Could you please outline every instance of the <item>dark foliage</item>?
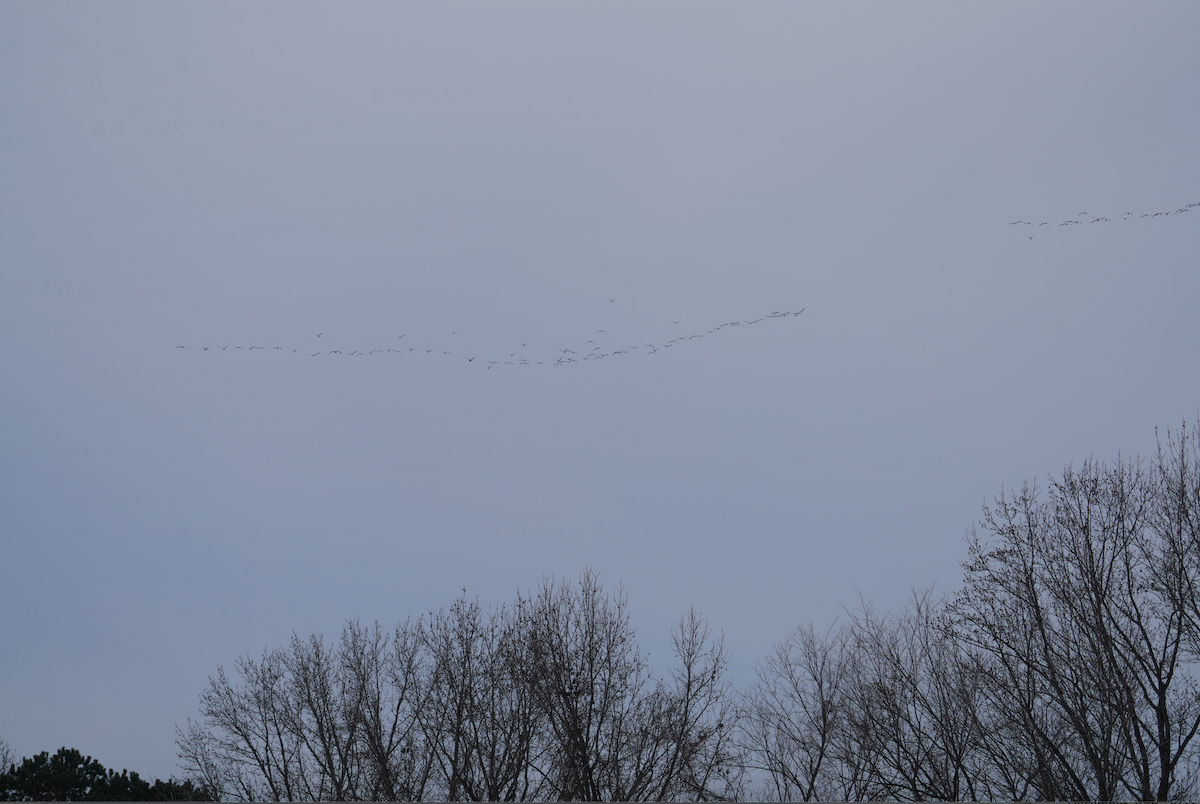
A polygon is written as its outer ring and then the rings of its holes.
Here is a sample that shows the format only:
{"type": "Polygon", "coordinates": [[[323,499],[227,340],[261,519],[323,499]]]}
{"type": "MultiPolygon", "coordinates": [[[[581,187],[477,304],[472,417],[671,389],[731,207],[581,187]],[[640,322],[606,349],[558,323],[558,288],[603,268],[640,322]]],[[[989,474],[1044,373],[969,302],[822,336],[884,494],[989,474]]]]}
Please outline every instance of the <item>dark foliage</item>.
{"type": "Polygon", "coordinates": [[[7,771],[0,775],[0,800],[11,801],[212,801],[216,798],[207,790],[196,786],[192,781],[158,780],[152,785],[142,779],[136,772],[107,770],[102,764],[77,750],[62,747],[52,757],[47,751],[30,758],[24,758],[20,764],[11,763],[7,771]]]}

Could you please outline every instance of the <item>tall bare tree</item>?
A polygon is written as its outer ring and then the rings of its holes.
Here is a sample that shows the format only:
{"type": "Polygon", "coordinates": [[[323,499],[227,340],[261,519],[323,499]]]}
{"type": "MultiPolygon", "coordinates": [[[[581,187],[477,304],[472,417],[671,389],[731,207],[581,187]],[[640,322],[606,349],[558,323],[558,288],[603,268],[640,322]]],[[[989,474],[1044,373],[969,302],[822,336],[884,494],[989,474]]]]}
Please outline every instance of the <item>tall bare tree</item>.
{"type": "Polygon", "coordinates": [[[521,630],[521,622],[506,608],[484,614],[478,602],[467,599],[465,594],[448,609],[431,615],[427,643],[431,664],[431,696],[422,722],[439,764],[444,793],[449,800],[524,800],[540,796],[545,783],[537,763],[545,748],[544,716],[528,684],[528,642],[521,630]]]}
{"type": "Polygon", "coordinates": [[[839,739],[843,733],[849,683],[850,635],[847,628],[836,624],[819,633],[811,623],[798,627],[756,667],[756,679],[743,694],[740,741],[750,768],[766,775],[761,797],[782,801],[860,800],[867,792],[859,788],[854,774],[847,774],[839,765],[839,739]]]}
{"type": "Polygon", "coordinates": [[[676,798],[710,799],[731,795],[738,785],[731,734],[735,723],[732,695],[724,676],[728,658],[720,641],[711,641],[711,629],[694,611],[681,620],[673,641],[680,666],[666,679],[655,681],[637,646],[622,589],[606,595],[595,573],[584,571],[577,585],[545,579],[535,595],[519,598],[516,613],[528,644],[526,678],[547,725],[550,744],[543,766],[549,795],[567,800],[666,800],[676,798]]]}
{"type": "Polygon", "coordinates": [[[678,664],[668,672],[672,683],[666,685],[666,709],[659,716],[669,729],[669,740],[662,767],[647,797],[660,801],[682,798],[698,800],[739,798],[743,788],[741,769],[744,764],[734,736],[739,713],[732,685],[726,677],[729,659],[722,637],[713,638],[711,626],[694,608],[681,617],[672,635],[672,647],[678,664]]]}
{"type": "Polygon", "coordinates": [[[361,676],[352,672],[333,647],[315,634],[305,641],[293,634],[291,649],[284,653],[284,662],[289,674],[287,701],[288,728],[296,737],[303,750],[299,752],[303,798],[342,801],[359,789],[362,755],[360,741],[361,716],[366,690],[361,676]]]}
{"type": "Polygon", "coordinates": [[[1070,467],[1050,487],[1046,501],[1028,484],[1013,496],[1001,494],[994,507],[985,508],[985,527],[994,543],[972,534],[966,584],[955,605],[959,637],[975,651],[978,671],[988,679],[994,708],[1031,747],[1028,782],[1039,797],[1106,800],[1129,796],[1139,800],[1165,800],[1194,792],[1180,788],[1180,772],[1193,762],[1200,714],[1195,657],[1185,651],[1190,619],[1180,596],[1165,593],[1164,572],[1182,560],[1154,525],[1155,500],[1163,490],[1137,461],[1119,460],[1112,466],[1089,460],[1077,471],[1070,467]]]}
{"type": "Polygon", "coordinates": [[[289,715],[286,694],[286,668],[282,651],[265,651],[261,660],[256,661],[247,656],[237,659],[236,668],[241,684],[236,686],[229,681],[222,667],[199,698],[204,725],[190,722],[188,732],[178,732],[177,742],[184,771],[201,779],[222,798],[229,796],[239,800],[293,801],[303,796],[299,740],[289,727],[289,715]]]}
{"type": "Polygon", "coordinates": [[[519,599],[518,607],[528,641],[531,666],[527,677],[555,744],[545,771],[554,796],[563,800],[630,800],[645,788],[646,766],[653,761],[656,747],[653,699],[644,692],[649,679],[648,668],[636,645],[623,590],[606,596],[596,574],[584,571],[577,588],[545,578],[535,598],[519,599]]]}
{"type": "Polygon", "coordinates": [[[427,798],[434,765],[433,752],[419,723],[428,700],[427,662],[424,657],[424,633],[421,622],[405,621],[390,636],[376,623],[369,629],[355,622],[350,622],[342,632],[341,662],[353,679],[353,688],[362,690],[362,703],[359,715],[359,748],[362,758],[363,769],[357,796],[369,800],[410,801],[427,798]]]}
{"type": "Polygon", "coordinates": [[[346,624],[339,645],[328,645],[316,634],[305,641],[294,634],[290,648],[265,651],[259,662],[243,656],[237,663],[238,684],[230,681],[222,667],[201,696],[202,724],[190,721],[187,732],[178,732],[177,742],[183,770],[223,797],[249,801],[339,800],[366,799],[415,800],[425,797],[432,770],[432,756],[417,725],[427,686],[422,678],[420,627],[400,626],[390,640],[377,625],[371,631],[354,622],[346,624]]]}
{"type": "Polygon", "coordinates": [[[981,730],[979,677],[973,671],[948,626],[942,602],[929,589],[914,592],[910,604],[895,613],[877,614],[869,604],[850,614],[852,657],[846,709],[847,728],[854,737],[852,751],[868,766],[863,778],[868,780],[867,791],[872,798],[951,801],[994,797],[986,754],[981,749],[981,730]]]}

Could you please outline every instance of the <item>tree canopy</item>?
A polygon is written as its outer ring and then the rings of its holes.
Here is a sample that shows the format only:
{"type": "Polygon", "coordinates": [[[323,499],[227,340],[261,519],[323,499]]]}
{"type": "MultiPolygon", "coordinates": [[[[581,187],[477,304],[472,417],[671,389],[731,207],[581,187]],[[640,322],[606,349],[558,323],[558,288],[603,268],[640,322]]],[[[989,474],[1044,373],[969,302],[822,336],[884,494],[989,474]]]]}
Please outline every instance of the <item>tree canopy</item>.
{"type": "Polygon", "coordinates": [[[13,761],[4,773],[0,773],[0,801],[213,801],[209,792],[196,786],[192,781],[157,780],[151,785],[136,773],[123,769],[120,773],[105,768],[101,763],[73,748],[62,747],[52,756],[47,752],[24,758],[19,765],[13,761]]]}

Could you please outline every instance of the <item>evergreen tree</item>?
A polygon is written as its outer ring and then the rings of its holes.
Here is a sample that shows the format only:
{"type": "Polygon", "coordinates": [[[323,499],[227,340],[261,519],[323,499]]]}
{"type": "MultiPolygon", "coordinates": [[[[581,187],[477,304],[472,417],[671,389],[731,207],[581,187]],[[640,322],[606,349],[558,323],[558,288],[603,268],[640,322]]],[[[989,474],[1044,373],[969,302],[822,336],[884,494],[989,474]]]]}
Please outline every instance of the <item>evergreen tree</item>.
{"type": "Polygon", "coordinates": [[[89,756],[85,757],[77,750],[63,747],[52,757],[45,751],[31,758],[24,758],[20,765],[11,765],[8,772],[0,776],[0,798],[11,801],[83,801],[96,785],[107,780],[107,775],[103,766],[89,756]]]}

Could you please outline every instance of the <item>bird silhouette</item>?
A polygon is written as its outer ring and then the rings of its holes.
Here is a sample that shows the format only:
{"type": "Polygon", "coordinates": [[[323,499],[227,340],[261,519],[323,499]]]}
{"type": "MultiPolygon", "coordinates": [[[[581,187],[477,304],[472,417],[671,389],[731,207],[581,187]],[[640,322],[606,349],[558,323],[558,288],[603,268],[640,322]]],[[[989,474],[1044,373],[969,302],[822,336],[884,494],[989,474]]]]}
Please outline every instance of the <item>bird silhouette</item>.
{"type": "MultiPolygon", "coordinates": [[[[1138,215],[1131,211],[1120,212],[1120,220],[1125,221],[1136,220],[1140,221],[1147,218],[1168,217],[1173,214],[1178,215],[1188,211],[1194,207],[1200,206],[1200,201],[1187,204],[1173,211],[1165,211],[1149,212],[1138,215]]],[[[1086,222],[1094,224],[1100,222],[1113,222],[1113,218],[1084,211],[1077,214],[1075,218],[1089,218],[1086,222]]],[[[1078,226],[1084,221],[1069,219],[1061,222],[1057,226],[1078,226]]],[[[1019,220],[1010,222],[1006,225],[1035,225],[1030,221],[1019,220]]],[[[1035,224],[1039,226],[1050,225],[1048,221],[1035,224]]],[[[1033,239],[1031,236],[1026,239],[1033,239]]]]}

